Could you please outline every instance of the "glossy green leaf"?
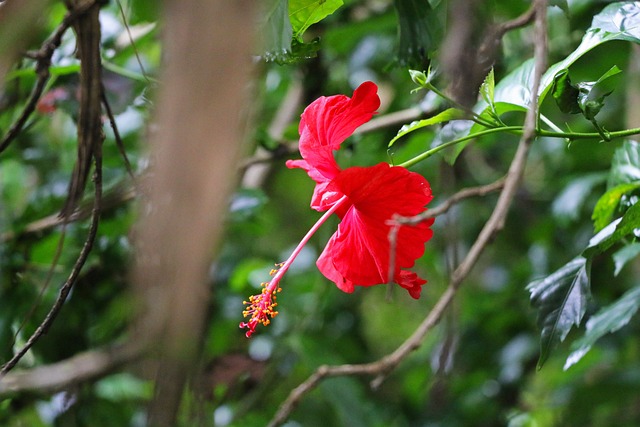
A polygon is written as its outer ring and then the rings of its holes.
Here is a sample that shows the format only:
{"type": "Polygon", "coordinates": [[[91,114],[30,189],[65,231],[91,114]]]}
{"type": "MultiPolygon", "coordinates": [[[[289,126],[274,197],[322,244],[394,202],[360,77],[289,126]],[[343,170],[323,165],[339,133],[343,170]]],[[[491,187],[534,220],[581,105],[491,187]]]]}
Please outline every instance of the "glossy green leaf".
{"type": "Polygon", "coordinates": [[[640,181],[640,144],[632,140],[625,140],[622,146],[615,150],[608,180],[608,187],[610,188],[622,184],[640,181]]]}
{"type": "Polygon", "coordinates": [[[428,1],[416,0],[394,0],[394,5],[398,16],[399,34],[398,59],[401,65],[417,68],[426,68],[429,62],[429,56],[437,47],[443,36],[443,32],[442,19],[438,10],[433,8],[428,1]]]}
{"type": "Polygon", "coordinates": [[[581,110],[578,101],[579,91],[571,82],[568,69],[563,69],[554,78],[552,90],[552,95],[562,113],[573,114],[580,113],[581,110]]]}
{"type": "Polygon", "coordinates": [[[584,82],[577,85],[579,92],[577,98],[577,102],[580,109],[584,116],[589,120],[594,120],[596,116],[604,105],[604,99],[612,93],[619,79],[619,75],[622,71],[615,65],[595,82],[584,82]]]}
{"type": "Polygon", "coordinates": [[[388,147],[390,147],[400,138],[416,130],[426,127],[441,123],[446,122],[464,117],[464,111],[454,108],[450,108],[430,118],[412,122],[412,123],[402,126],[395,137],[389,142],[388,147]]]}
{"type": "Polygon", "coordinates": [[[294,38],[297,38],[300,42],[303,33],[312,25],[324,19],[333,13],[344,4],[342,0],[288,0],[288,11],[294,38]]]}
{"type": "Polygon", "coordinates": [[[626,292],[626,293],[614,303],[602,309],[587,321],[585,335],[580,339],[574,342],[572,352],[567,359],[564,366],[565,370],[576,363],[588,352],[598,339],[607,334],[615,332],[627,324],[636,313],[640,307],[640,287],[636,287],[626,292]]]}
{"type": "Polygon", "coordinates": [[[640,227],[640,203],[636,203],[627,210],[622,218],[614,221],[605,227],[590,241],[588,246],[583,253],[583,256],[590,257],[603,252],[626,237],[640,227]],[[615,224],[615,228],[611,227],[615,224]]]}
{"type": "Polygon", "coordinates": [[[594,222],[594,228],[596,232],[602,230],[611,220],[619,203],[622,196],[640,187],[640,181],[631,183],[622,184],[610,189],[602,195],[596,204],[592,215],[592,219],[594,222]]]}
{"type": "Polygon", "coordinates": [[[614,275],[617,276],[625,265],[630,261],[637,257],[640,253],[640,243],[634,243],[627,245],[615,252],[612,256],[614,263],[615,268],[614,271],[614,275]]]}
{"type": "Polygon", "coordinates": [[[563,341],[573,326],[578,326],[585,313],[587,304],[590,297],[590,260],[580,256],[568,263],[555,272],[543,279],[532,282],[527,286],[533,306],[538,309],[538,324],[541,329],[541,352],[538,364],[539,369],[544,364],[554,346],[563,341]]]}

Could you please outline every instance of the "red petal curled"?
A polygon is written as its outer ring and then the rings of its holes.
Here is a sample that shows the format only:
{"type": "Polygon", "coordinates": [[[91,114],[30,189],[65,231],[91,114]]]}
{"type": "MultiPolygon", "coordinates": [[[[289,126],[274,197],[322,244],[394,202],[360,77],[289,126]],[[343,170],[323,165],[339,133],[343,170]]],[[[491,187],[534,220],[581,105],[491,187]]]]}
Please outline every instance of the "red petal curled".
{"type": "MultiPolygon", "coordinates": [[[[318,267],[323,274],[345,292],[352,292],[354,285],[369,286],[388,282],[389,253],[390,245],[388,239],[390,225],[386,224],[395,213],[404,216],[414,216],[425,210],[425,206],[432,198],[430,187],[426,179],[420,175],[400,167],[392,167],[384,162],[372,167],[351,167],[340,173],[327,187],[327,191],[335,191],[349,197],[350,206],[337,213],[342,219],[337,231],[331,238],[317,262],[318,267]]],[[[419,286],[425,283],[415,273],[401,272],[401,268],[412,268],[416,259],[424,254],[424,245],[432,236],[431,226],[433,219],[414,226],[402,226],[397,237],[394,272],[394,279],[408,290],[412,296],[419,295],[419,286]]]]}
{"type": "Polygon", "coordinates": [[[364,82],[355,90],[352,98],[342,95],[338,95],[319,98],[308,106],[302,114],[299,129],[300,136],[299,147],[303,160],[287,160],[287,168],[303,168],[317,184],[311,204],[312,208],[321,211],[328,209],[337,198],[332,195],[327,195],[325,188],[329,182],[341,172],[333,156],[333,151],[338,150],[341,143],[353,133],[357,127],[369,121],[380,105],[380,101],[377,92],[377,86],[372,82],[364,82]]]}

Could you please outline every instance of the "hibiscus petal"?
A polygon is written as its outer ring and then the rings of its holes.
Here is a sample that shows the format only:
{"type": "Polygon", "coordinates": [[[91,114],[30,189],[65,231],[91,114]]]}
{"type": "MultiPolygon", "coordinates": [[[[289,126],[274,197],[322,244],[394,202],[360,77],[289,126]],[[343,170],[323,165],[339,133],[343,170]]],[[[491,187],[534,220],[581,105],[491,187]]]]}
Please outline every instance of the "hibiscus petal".
{"type": "MultiPolygon", "coordinates": [[[[364,82],[355,90],[352,99],[342,94],[328,97],[321,97],[308,106],[302,114],[299,129],[300,136],[299,147],[303,160],[290,160],[286,163],[289,168],[303,168],[317,184],[326,184],[341,172],[334,158],[333,151],[339,149],[341,143],[353,133],[356,128],[370,120],[380,104],[375,83],[371,82],[364,82]]],[[[328,209],[330,205],[323,201],[322,189],[316,189],[311,205],[313,208],[320,211],[328,209]]]]}
{"type": "MultiPolygon", "coordinates": [[[[341,289],[352,289],[353,285],[370,286],[387,282],[388,278],[389,253],[390,245],[388,239],[390,225],[386,223],[395,214],[406,216],[417,215],[425,210],[425,206],[432,198],[430,187],[426,179],[418,174],[399,167],[392,167],[384,162],[372,167],[352,167],[341,172],[327,187],[326,191],[334,191],[347,195],[351,204],[348,208],[337,212],[342,219],[337,231],[332,237],[318,260],[317,265],[321,272],[341,289]]],[[[402,226],[397,236],[394,273],[394,279],[409,290],[412,296],[419,295],[420,278],[412,272],[403,273],[400,269],[412,267],[416,259],[424,254],[424,244],[432,237],[432,219],[413,226],[402,226]]]]}
{"type": "Polygon", "coordinates": [[[397,276],[396,276],[395,280],[401,287],[405,288],[414,299],[419,299],[423,285],[427,283],[427,281],[419,277],[416,273],[409,271],[405,270],[401,270],[397,276]]]}

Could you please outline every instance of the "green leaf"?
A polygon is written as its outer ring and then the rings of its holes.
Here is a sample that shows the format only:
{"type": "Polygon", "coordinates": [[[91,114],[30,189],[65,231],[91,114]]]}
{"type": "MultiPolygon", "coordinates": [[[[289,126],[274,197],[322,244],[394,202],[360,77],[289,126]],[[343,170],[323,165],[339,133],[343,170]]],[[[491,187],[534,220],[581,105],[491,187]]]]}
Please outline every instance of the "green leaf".
{"type": "Polygon", "coordinates": [[[594,228],[596,232],[602,230],[611,220],[619,203],[622,196],[640,187],[640,181],[632,183],[622,184],[610,189],[602,195],[596,204],[592,215],[592,219],[594,222],[594,228]]]}
{"type": "Polygon", "coordinates": [[[294,37],[302,42],[301,36],[310,26],[322,20],[333,13],[344,4],[342,0],[289,0],[288,9],[289,17],[294,37]]]}
{"type": "Polygon", "coordinates": [[[577,102],[582,113],[589,120],[594,120],[596,116],[604,105],[604,99],[612,93],[619,80],[619,75],[622,71],[615,65],[610,69],[595,82],[584,82],[577,85],[579,90],[577,102]]]}
{"type": "Polygon", "coordinates": [[[288,4],[287,0],[275,0],[272,7],[266,14],[266,18],[263,23],[265,36],[265,53],[264,57],[266,61],[281,61],[290,56],[293,33],[291,23],[289,19],[288,4]]]}
{"type": "Polygon", "coordinates": [[[563,69],[554,78],[552,93],[554,99],[559,108],[563,113],[572,114],[580,113],[581,109],[577,102],[579,94],[579,90],[572,84],[569,75],[568,69],[563,69]]]}
{"type": "Polygon", "coordinates": [[[490,71],[485,78],[480,88],[480,92],[485,102],[490,106],[494,106],[494,100],[495,82],[494,71],[492,67],[490,71]]]}
{"type": "Polygon", "coordinates": [[[598,339],[607,334],[615,332],[627,324],[636,313],[640,305],[640,287],[636,287],[626,292],[620,299],[618,299],[615,303],[603,308],[596,314],[589,319],[586,324],[586,331],[584,336],[573,344],[573,352],[568,356],[563,369],[566,370],[577,362],[588,352],[598,339]]]}
{"type": "Polygon", "coordinates": [[[465,113],[461,110],[454,108],[450,108],[430,118],[412,122],[410,124],[402,126],[395,137],[389,142],[388,147],[390,147],[400,138],[418,129],[448,121],[463,118],[465,113]]]}
{"type": "Polygon", "coordinates": [[[636,203],[627,210],[622,218],[614,221],[605,227],[595,236],[591,240],[587,249],[583,252],[583,256],[588,257],[592,257],[607,250],[612,246],[617,243],[640,227],[640,203],[636,203]]]}
{"type": "Polygon", "coordinates": [[[398,59],[401,65],[417,68],[426,68],[429,61],[429,55],[437,49],[443,36],[442,18],[439,11],[433,8],[428,1],[421,0],[394,0],[394,5],[398,16],[399,36],[398,59]]]}
{"type": "Polygon", "coordinates": [[[553,202],[552,207],[552,212],[555,218],[560,221],[574,220],[578,219],[581,210],[588,196],[591,194],[594,187],[606,181],[606,173],[594,173],[582,175],[570,181],[553,202]]]}
{"type": "Polygon", "coordinates": [[[623,248],[614,253],[612,257],[615,265],[614,276],[617,276],[625,265],[640,254],[640,243],[633,243],[623,247],[623,248]]]}
{"type": "Polygon", "coordinates": [[[574,259],[546,278],[532,282],[527,287],[532,303],[538,310],[538,324],[541,329],[541,352],[538,364],[538,369],[542,366],[549,356],[553,347],[564,340],[573,326],[578,326],[586,311],[587,302],[590,297],[590,271],[591,261],[580,256],[574,259]]]}
{"type": "Polygon", "coordinates": [[[616,149],[612,161],[611,169],[608,180],[608,187],[611,188],[621,184],[640,181],[640,144],[631,140],[625,140],[622,146],[616,149]]]}

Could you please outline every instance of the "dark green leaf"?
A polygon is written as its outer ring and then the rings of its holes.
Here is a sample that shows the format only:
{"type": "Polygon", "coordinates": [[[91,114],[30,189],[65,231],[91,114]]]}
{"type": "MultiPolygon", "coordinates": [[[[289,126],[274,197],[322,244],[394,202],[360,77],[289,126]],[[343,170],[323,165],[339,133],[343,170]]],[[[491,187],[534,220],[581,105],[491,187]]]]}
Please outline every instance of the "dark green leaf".
{"type": "Polygon", "coordinates": [[[544,364],[554,346],[564,340],[573,326],[578,326],[585,313],[587,302],[590,297],[590,260],[580,256],[574,259],[546,278],[532,282],[527,286],[532,303],[538,310],[538,324],[541,329],[541,352],[538,364],[539,368],[544,364]]]}
{"type": "Polygon", "coordinates": [[[343,0],[289,0],[288,11],[294,38],[302,41],[301,36],[310,26],[322,20],[334,12],[343,5],[343,0]]]}
{"type": "Polygon", "coordinates": [[[608,187],[611,188],[621,184],[640,181],[640,144],[631,140],[625,140],[622,146],[616,149],[612,160],[612,164],[608,181],[608,187]]]}
{"type": "Polygon", "coordinates": [[[388,147],[390,147],[400,138],[418,129],[419,129],[441,123],[446,122],[464,117],[464,112],[455,108],[450,108],[430,118],[412,122],[410,124],[402,126],[395,137],[389,142],[388,147]]]}
{"type": "Polygon", "coordinates": [[[585,117],[589,120],[593,120],[604,105],[604,99],[612,93],[619,79],[619,75],[622,71],[615,65],[595,82],[584,82],[577,85],[579,91],[577,101],[580,109],[585,117]]]}
{"type": "Polygon", "coordinates": [[[316,38],[307,43],[300,42],[296,39],[293,40],[291,48],[293,61],[288,61],[286,63],[297,62],[303,59],[308,59],[316,57],[317,53],[320,48],[320,42],[319,38],[316,38]]]}
{"type": "Polygon", "coordinates": [[[438,11],[431,6],[428,1],[414,0],[394,0],[394,5],[398,15],[399,37],[398,60],[402,66],[406,66],[425,69],[429,62],[429,56],[438,46],[443,34],[442,20],[438,11]]]}
{"type": "Polygon", "coordinates": [[[554,99],[559,108],[563,113],[574,114],[580,113],[581,110],[577,102],[579,93],[579,91],[576,87],[572,85],[569,75],[568,70],[564,69],[559,72],[554,78],[552,93],[554,99]]]}
{"type": "Polygon", "coordinates": [[[590,257],[603,252],[626,237],[640,227],[640,203],[636,203],[627,210],[622,218],[615,221],[603,228],[601,232],[591,239],[587,248],[582,254],[586,257],[590,257]],[[615,229],[611,228],[615,223],[615,229]]]}
{"type": "Polygon", "coordinates": [[[606,334],[614,332],[626,325],[637,311],[640,306],[640,287],[636,287],[626,292],[620,299],[618,299],[615,303],[603,308],[596,314],[589,319],[586,324],[585,336],[573,343],[573,351],[566,360],[564,367],[565,370],[579,361],[590,349],[597,340],[606,334]]]}
{"type": "Polygon", "coordinates": [[[597,232],[604,228],[611,220],[619,204],[620,200],[623,195],[640,187],[640,181],[632,183],[622,184],[608,190],[597,202],[592,215],[592,219],[594,222],[594,229],[597,232]]]}
{"type": "Polygon", "coordinates": [[[630,261],[639,255],[640,255],[640,243],[633,243],[626,246],[614,253],[612,257],[615,265],[614,275],[617,276],[624,266],[630,261]]]}

